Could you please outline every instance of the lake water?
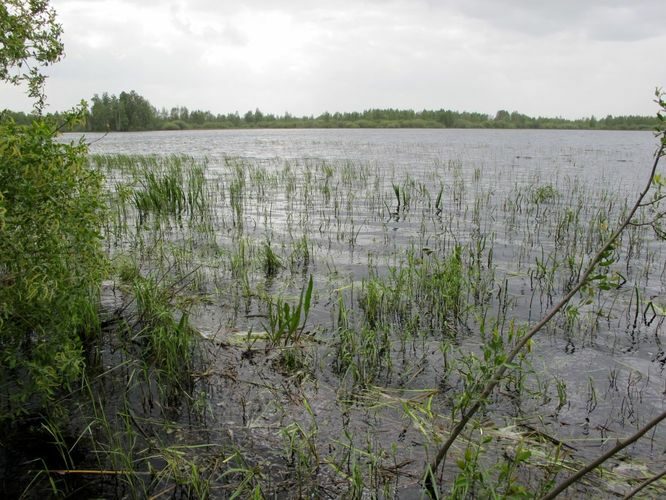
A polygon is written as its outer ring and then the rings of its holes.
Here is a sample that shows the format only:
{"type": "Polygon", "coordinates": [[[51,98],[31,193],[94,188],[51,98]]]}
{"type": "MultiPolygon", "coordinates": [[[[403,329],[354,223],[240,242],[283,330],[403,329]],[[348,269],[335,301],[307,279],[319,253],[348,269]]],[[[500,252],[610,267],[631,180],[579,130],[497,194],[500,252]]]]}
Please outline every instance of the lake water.
{"type": "MultiPolygon", "coordinates": [[[[263,130],[199,131],[86,134],[92,154],[185,155],[207,159],[207,175],[223,195],[217,206],[216,244],[231,256],[237,251],[237,225],[244,227],[242,236],[258,249],[268,237],[284,263],[304,235],[311,249],[305,271],[314,273],[317,299],[312,316],[327,342],[336,334],[339,295],[353,316],[369,314],[361,299],[372,279],[384,284],[387,290],[399,286],[398,275],[413,265],[423,267],[431,255],[449,255],[454,244],[463,247],[467,266],[474,264],[490,277],[480,277],[467,298],[489,302],[488,318],[506,313],[519,322],[533,323],[574,283],[577,269],[594,251],[647,180],[657,142],[650,132],[517,130],[263,130]],[[228,202],[240,174],[246,195],[241,214],[234,214],[228,202]],[[403,198],[393,196],[397,187],[403,198]]],[[[558,321],[536,338],[532,363],[535,378],[527,385],[552,394],[548,399],[494,404],[501,421],[526,414],[542,416],[547,433],[576,446],[582,456],[595,456],[608,436],[625,436],[664,408],[666,355],[662,343],[663,316],[649,322],[646,307],[650,300],[666,304],[666,271],[662,246],[648,228],[635,228],[623,242],[614,268],[626,282],[617,290],[594,294],[588,303],[581,300],[577,314],[558,321]]],[[[260,304],[253,304],[245,317],[230,313],[224,296],[192,321],[211,338],[234,331],[260,331],[266,323],[260,304]]],[[[399,387],[413,389],[437,387],[442,376],[438,342],[426,340],[417,353],[426,368],[402,367],[416,373],[399,387]]],[[[342,382],[330,370],[329,351],[322,349],[319,378],[326,381],[310,401],[314,409],[334,422],[341,414],[330,405],[342,382]]],[[[267,292],[298,294],[301,281],[297,272],[285,278],[285,288],[255,273],[255,278],[267,292]]],[[[482,319],[471,314],[466,323],[471,332],[458,338],[458,348],[465,353],[482,345],[478,332],[482,319]]],[[[653,441],[666,439],[666,431],[660,430],[648,441],[636,446],[637,455],[657,457],[653,441]]],[[[430,312],[406,306],[404,311],[418,324],[430,312]]],[[[445,394],[434,403],[445,413],[451,397],[445,394]]],[[[221,418],[238,419],[237,409],[220,410],[221,418]]],[[[258,368],[246,365],[244,375],[251,378],[258,368]]],[[[321,432],[334,434],[339,426],[332,424],[321,432]]],[[[74,140],[79,136],[65,133],[64,140],[74,140]]],[[[220,280],[234,281],[231,271],[220,280]]],[[[396,425],[384,424],[391,433],[396,425]]]]}
{"type": "MultiPolygon", "coordinates": [[[[431,168],[434,162],[463,161],[467,167],[488,167],[517,170],[519,175],[528,175],[536,170],[555,171],[591,182],[598,181],[599,177],[621,183],[640,181],[640,173],[648,171],[656,145],[652,132],[600,131],[437,129],[416,130],[408,129],[389,130],[373,129],[323,129],[319,130],[230,130],[86,134],[91,153],[154,154],[183,154],[209,157],[213,162],[227,156],[255,159],[271,159],[278,158],[292,160],[310,158],[329,160],[349,160],[377,163],[384,169],[405,169],[414,175],[431,168]]],[[[70,140],[79,136],[65,133],[64,138],[70,140]]]]}

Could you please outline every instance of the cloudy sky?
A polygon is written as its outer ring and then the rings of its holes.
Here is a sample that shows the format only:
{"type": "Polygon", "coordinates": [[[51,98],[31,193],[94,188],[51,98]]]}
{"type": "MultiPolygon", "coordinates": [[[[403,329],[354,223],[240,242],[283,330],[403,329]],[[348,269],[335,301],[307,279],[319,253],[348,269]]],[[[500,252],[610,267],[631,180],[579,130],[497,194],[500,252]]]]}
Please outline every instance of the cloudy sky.
{"type": "MultiPolygon", "coordinates": [[[[663,0],[130,0],[50,0],[64,29],[65,59],[49,69],[48,93],[51,111],[65,109],[96,93],[135,90],[157,107],[183,106],[220,113],[258,109],[275,114],[318,115],[325,111],[358,111],[371,108],[445,109],[494,113],[500,108],[532,115],[575,117],[655,113],[652,95],[655,86],[666,86],[666,8],[663,0]]],[[[30,110],[30,104],[17,91],[0,86],[0,108],[30,110]]]]}

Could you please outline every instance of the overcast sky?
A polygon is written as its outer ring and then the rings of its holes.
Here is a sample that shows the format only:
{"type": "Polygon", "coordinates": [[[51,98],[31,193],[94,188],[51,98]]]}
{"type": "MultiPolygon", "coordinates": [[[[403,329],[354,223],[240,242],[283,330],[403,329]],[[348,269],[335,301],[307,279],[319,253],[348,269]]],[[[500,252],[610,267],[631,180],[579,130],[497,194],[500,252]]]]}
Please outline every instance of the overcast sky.
{"type": "MultiPolygon", "coordinates": [[[[325,111],[359,111],[370,108],[441,109],[494,113],[500,108],[532,115],[574,117],[628,114],[652,115],[656,109],[651,96],[655,86],[666,86],[666,3],[662,0],[231,0],[50,0],[64,29],[65,59],[49,69],[48,110],[63,110],[96,93],[136,90],[158,108],[179,106],[221,113],[259,109],[275,114],[318,115],[325,111]]],[[[1,85],[0,108],[30,110],[30,105],[21,93],[1,85]]]]}

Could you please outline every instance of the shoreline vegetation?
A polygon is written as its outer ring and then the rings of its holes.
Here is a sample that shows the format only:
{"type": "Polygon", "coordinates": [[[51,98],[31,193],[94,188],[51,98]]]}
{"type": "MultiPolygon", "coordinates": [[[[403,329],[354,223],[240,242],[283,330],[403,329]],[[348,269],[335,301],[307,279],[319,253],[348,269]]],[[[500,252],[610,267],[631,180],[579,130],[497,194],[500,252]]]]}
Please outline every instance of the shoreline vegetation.
{"type": "MultiPolygon", "coordinates": [[[[106,93],[93,95],[85,125],[81,125],[74,131],[106,132],[211,129],[247,129],[270,128],[298,129],[315,128],[477,128],[510,129],[562,129],[585,130],[654,130],[658,125],[657,117],[636,115],[624,116],[588,117],[572,120],[559,117],[531,117],[515,111],[500,110],[494,115],[475,112],[462,112],[444,109],[419,111],[394,109],[371,109],[360,112],[326,112],[318,116],[294,116],[287,112],[282,115],[264,113],[258,109],[244,113],[214,114],[210,111],[190,110],[184,106],[157,109],[145,98],[134,91],[120,93],[119,97],[106,93]]],[[[35,119],[35,115],[5,110],[4,114],[8,115],[18,124],[29,124],[35,119]]],[[[61,113],[56,112],[51,115],[58,121],[61,113]]]]}

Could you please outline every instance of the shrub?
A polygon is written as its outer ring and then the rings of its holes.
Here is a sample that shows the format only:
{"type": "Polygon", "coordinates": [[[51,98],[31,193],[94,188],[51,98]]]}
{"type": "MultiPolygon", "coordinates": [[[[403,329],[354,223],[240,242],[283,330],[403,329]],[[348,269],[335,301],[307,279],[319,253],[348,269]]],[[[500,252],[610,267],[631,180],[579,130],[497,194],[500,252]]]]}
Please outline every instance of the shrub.
{"type": "MultiPolygon", "coordinates": [[[[58,388],[66,387],[80,376],[84,366],[83,341],[98,330],[97,308],[100,282],[106,268],[105,259],[102,252],[100,230],[103,215],[102,177],[86,165],[86,144],[61,144],[56,141],[57,127],[55,123],[41,118],[26,126],[16,125],[10,118],[0,120],[0,382],[2,388],[0,420],[28,411],[28,406],[45,404],[54,397],[58,388]]],[[[81,111],[68,117],[69,125],[82,116],[81,111]]]]}

